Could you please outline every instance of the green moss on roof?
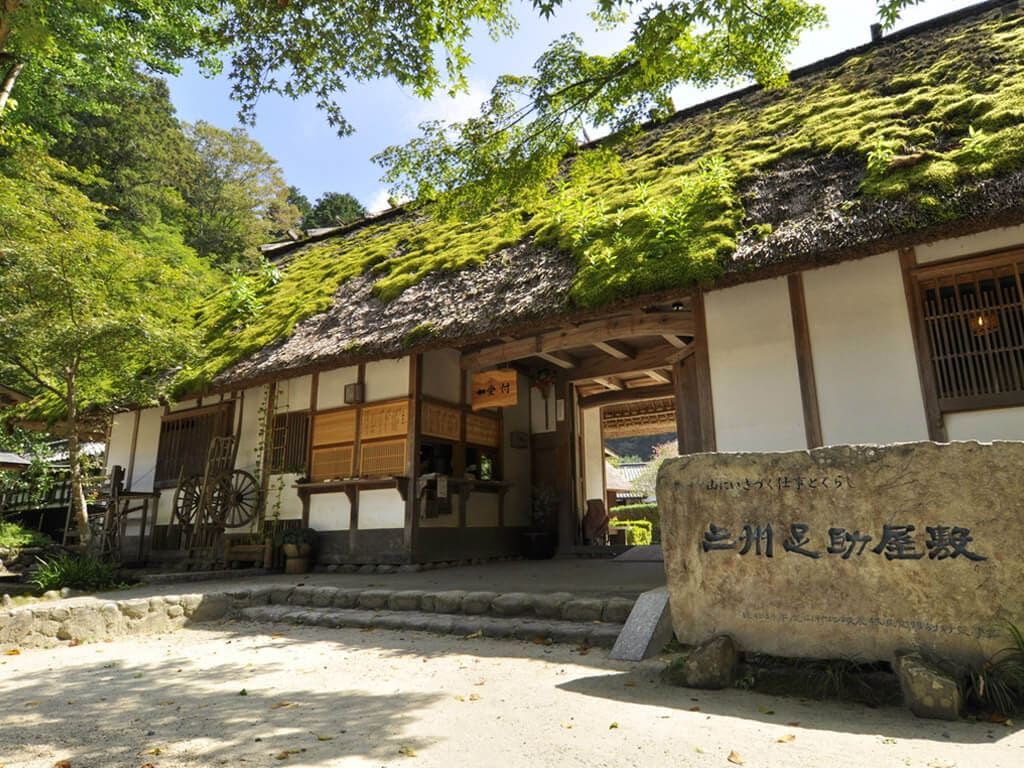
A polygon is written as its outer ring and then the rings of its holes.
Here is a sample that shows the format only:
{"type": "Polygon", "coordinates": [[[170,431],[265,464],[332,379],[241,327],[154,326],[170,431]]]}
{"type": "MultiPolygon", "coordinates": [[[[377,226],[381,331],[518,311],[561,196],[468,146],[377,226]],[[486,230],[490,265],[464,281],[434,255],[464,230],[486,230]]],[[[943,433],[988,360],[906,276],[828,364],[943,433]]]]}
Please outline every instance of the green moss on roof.
{"type": "Polygon", "coordinates": [[[580,306],[593,307],[630,295],[712,281],[720,274],[745,224],[740,191],[783,160],[844,153],[864,160],[863,196],[908,198],[939,221],[957,217],[941,197],[952,189],[1024,167],[1024,15],[1002,16],[998,11],[958,26],[927,32],[850,57],[832,69],[803,77],[786,89],[753,93],[725,104],[717,110],[680,119],[638,135],[613,163],[591,163],[535,209],[461,222],[412,217],[368,225],[349,234],[305,247],[283,270],[280,282],[265,280],[257,287],[259,309],[243,322],[231,318],[231,304],[223,294],[212,298],[199,314],[207,330],[207,358],[190,376],[199,385],[237,361],[291,334],[298,322],[328,308],[339,284],[366,273],[380,276],[374,292],[386,302],[433,271],[471,269],[501,249],[534,236],[540,244],[570,250],[580,263],[571,298],[580,306]]]}

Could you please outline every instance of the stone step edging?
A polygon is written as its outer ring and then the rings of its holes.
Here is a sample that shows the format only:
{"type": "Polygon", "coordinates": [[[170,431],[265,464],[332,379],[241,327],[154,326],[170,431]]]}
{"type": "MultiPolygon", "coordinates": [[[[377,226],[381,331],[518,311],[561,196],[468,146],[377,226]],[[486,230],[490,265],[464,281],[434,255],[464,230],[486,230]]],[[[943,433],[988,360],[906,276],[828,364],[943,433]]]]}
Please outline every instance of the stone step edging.
{"type": "Polygon", "coordinates": [[[622,628],[617,624],[562,621],[455,614],[434,614],[406,611],[372,610],[300,607],[287,605],[266,605],[243,609],[234,615],[234,619],[262,623],[284,623],[335,628],[409,630],[463,636],[476,636],[583,645],[609,648],[613,646],[622,628]]]}
{"type": "Polygon", "coordinates": [[[355,611],[359,616],[377,614],[381,627],[393,622],[397,628],[414,628],[414,623],[437,628],[438,632],[470,634],[482,630],[488,636],[516,637],[519,631],[536,638],[542,625],[576,639],[580,631],[568,629],[569,625],[586,627],[585,639],[565,642],[605,643],[586,639],[608,636],[613,644],[634,603],[626,598],[584,598],[565,593],[537,594],[454,591],[432,592],[410,590],[346,589],[331,587],[289,587],[261,586],[220,592],[133,598],[118,600],[84,597],[40,603],[0,611],[0,649],[53,647],[73,642],[93,642],[126,635],[165,633],[188,625],[244,615],[245,609],[280,606],[284,615],[296,608],[343,610],[355,611]],[[505,632],[503,619],[518,627],[505,632]],[[477,623],[457,623],[469,616],[477,623]],[[468,626],[476,627],[464,633],[460,629],[468,626]]]}

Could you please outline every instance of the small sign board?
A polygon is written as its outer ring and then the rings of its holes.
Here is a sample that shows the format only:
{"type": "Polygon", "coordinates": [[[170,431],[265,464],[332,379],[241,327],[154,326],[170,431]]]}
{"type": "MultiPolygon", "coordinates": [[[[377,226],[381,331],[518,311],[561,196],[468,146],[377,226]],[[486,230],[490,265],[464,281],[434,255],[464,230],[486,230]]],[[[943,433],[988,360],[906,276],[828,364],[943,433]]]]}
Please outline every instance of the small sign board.
{"type": "Polygon", "coordinates": [[[471,407],[474,411],[486,408],[512,406],[516,405],[518,401],[517,372],[513,369],[501,369],[474,373],[471,382],[471,407]]]}

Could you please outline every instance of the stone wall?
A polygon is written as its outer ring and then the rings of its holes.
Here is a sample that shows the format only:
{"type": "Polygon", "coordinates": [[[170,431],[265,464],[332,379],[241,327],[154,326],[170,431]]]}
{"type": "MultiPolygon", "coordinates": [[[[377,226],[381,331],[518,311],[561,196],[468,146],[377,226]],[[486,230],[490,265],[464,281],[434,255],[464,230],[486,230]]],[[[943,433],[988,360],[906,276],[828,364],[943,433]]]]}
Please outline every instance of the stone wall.
{"type": "Polygon", "coordinates": [[[1008,645],[1005,620],[1024,625],[1024,513],[1024,443],[972,443],[915,443],[886,446],[842,446],[784,453],[699,454],[666,461],[659,474],[658,495],[674,629],[681,642],[698,643],[720,633],[732,634],[742,649],[786,656],[890,660],[897,649],[914,648],[965,661],[975,661],[1008,645]]]}

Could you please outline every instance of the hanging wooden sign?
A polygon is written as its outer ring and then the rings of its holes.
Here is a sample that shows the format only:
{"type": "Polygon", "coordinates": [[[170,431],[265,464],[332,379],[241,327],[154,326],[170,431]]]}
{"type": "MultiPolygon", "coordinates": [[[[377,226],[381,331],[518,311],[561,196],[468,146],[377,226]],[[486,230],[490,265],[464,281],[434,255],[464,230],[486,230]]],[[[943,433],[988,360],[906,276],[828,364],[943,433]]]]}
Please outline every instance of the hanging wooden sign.
{"type": "Polygon", "coordinates": [[[471,387],[471,407],[474,411],[486,408],[512,406],[517,404],[518,400],[517,372],[513,369],[501,369],[476,373],[472,374],[471,387]]]}

